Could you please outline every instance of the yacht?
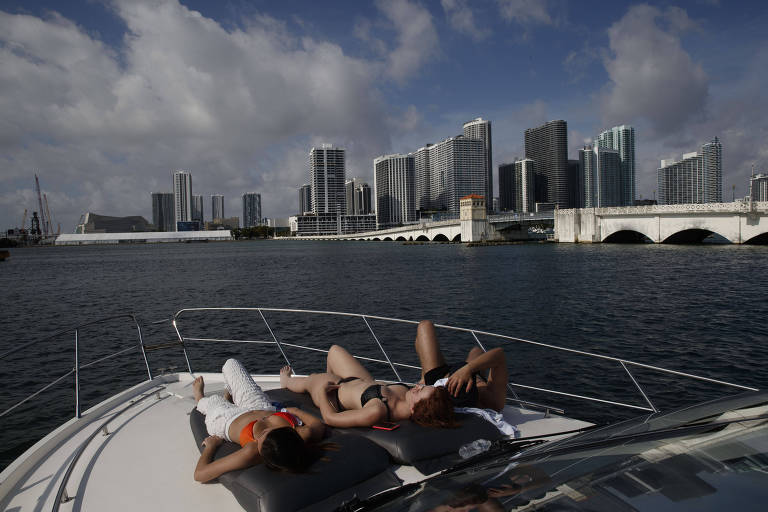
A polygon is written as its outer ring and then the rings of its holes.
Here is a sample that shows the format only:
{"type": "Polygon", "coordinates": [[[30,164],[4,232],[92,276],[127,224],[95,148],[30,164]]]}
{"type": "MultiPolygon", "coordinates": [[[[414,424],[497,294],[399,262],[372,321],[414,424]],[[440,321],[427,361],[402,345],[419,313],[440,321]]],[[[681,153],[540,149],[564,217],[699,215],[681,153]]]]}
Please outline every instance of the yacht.
{"type": "MultiPolygon", "coordinates": [[[[296,361],[322,360],[331,340],[355,339],[354,354],[382,381],[414,381],[420,370],[411,351],[397,351],[383,331],[389,327],[413,334],[416,321],[352,313],[276,308],[183,308],[167,320],[144,325],[134,314],[89,321],[88,327],[128,321],[136,335],[119,350],[90,361],[79,361],[84,324],[56,334],[73,337],[74,368],[0,413],[0,422],[36,400],[56,383],[74,376],[73,417],[32,445],[0,473],[0,510],[90,511],[181,510],[187,511],[409,510],[713,510],[732,505],[741,510],[761,510],[768,493],[768,395],[755,388],[601,354],[467,328],[436,324],[440,337],[462,339],[485,350],[490,345],[507,347],[519,356],[533,350],[615,367],[627,378],[621,397],[634,392],[636,400],[609,399],[573,389],[554,389],[524,382],[509,382],[506,408],[495,423],[475,414],[463,413],[459,429],[427,429],[405,421],[394,431],[330,428],[328,439],[339,447],[304,474],[277,473],[261,466],[231,472],[206,485],[192,480],[206,428],[193,398],[193,380],[202,374],[207,394],[226,392],[222,373],[195,371],[190,354],[199,350],[210,358],[236,353],[261,365],[251,377],[279,404],[317,412],[309,398],[281,388],[279,375],[265,370],[288,364],[307,373],[316,368],[296,361]],[[126,356],[140,358],[146,371],[142,380],[81,411],[81,371],[126,356]],[[721,386],[728,396],[672,410],[662,410],[637,372],[721,386]],[[155,368],[155,355],[165,352],[176,352],[186,365],[181,371],[155,368]],[[149,344],[146,331],[159,325],[172,329],[174,340],[149,344]],[[610,411],[598,419],[580,417],[581,403],[598,405],[610,411]]],[[[238,446],[229,442],[220,448],[217,457],[238,446]]],[[[37,344],[32,341],[11,351],[15,354],[37,344]]]]}

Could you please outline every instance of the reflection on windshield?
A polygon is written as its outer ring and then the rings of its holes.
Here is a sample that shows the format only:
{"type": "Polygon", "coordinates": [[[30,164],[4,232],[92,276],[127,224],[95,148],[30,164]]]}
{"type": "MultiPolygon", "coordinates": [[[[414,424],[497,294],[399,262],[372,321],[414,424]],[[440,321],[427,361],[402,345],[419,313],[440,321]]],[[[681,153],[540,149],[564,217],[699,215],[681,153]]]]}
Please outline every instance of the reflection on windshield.
{"type": "Polygon", "coordinates": [[[554,454],[538,453],[532,460],[527,456],[516,462],[508,454],[469,468],[428,480],[416,495],[387,504],[381,510],[437,511],[464,510],[567,511],[643,511],[662,512],[668,510],[764,510],[768,492],[768,422],[764,419],[739,419],[744,417],[764,416],[767,411],[765,405],[746,411],[729,411],[720,416],[735,422],[703,433],[671,433],[664,439],[639,437],[574,451],[554,454]]]}

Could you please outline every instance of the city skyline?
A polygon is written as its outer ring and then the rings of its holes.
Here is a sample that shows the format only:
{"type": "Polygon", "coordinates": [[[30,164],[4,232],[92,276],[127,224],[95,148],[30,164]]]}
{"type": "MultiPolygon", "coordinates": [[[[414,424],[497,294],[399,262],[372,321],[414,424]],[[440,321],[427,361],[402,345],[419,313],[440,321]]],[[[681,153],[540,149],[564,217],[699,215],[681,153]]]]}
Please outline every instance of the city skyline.
{"type": "Polygon", "coordinates": [[[723,156],[723,196],[746,197],[753,163],[758,173],[768,170],[766,99],[762,92],[768,60],[768,43],[763,28],[768,22],[768,6],[747,2],[734,9],[721,2],[614,2],[593,10],[573,2],[489,2],[399,0],[326,6],[297,1],[273,5],[141,0],[108,2],[5,1],[0,9],[0,45],[13,51],[0,52],[4,93],[0,108],[5,123],[0,128],[3,159],[0,176],[0,223],[9,228],[18,224],[24,208],[34,209],[33,173],[38,172],[55,220],[70,232],[83,212],[151,217],[151,202],[136,199],[167,188],[165,178],[170,169],[187,169],[195,176],[195,189],[223,193],[226,211],[240,211],[240,194],[253,189],[270,198],[268,217],[284,217],[295,213],[296,186],[306,181],[306,148],[328,141],[347,149],[347,175],[373,183],[372,158],[414,150],[414,143],[436,142],[461,133],[462,122],[479,117],[493,121],[493,189],[498,188],[497,165],[524,157],[523,131],[557,118],[568,124],[568,160],[602,131],[625,123],[636,128],[636,198],[653,197],[658,161],[686,152],[717,135],[728,150],[723,156]],[[195,51],[183,42],[195,39],[195,51]]]}

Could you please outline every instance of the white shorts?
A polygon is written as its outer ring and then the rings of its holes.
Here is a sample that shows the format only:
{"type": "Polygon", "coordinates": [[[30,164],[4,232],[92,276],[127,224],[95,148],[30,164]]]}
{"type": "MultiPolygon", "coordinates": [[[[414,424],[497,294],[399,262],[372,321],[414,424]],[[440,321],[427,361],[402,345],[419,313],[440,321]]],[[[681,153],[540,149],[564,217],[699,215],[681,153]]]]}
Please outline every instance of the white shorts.
{"type": "Polygon", "coordinates": [[[275,411],[276,409],[271,403],[270,399],[254,381],[239,361],[235,359],[228,359],[222,368],[222,372],[226,386],[232,397],[233,403],[229,402],[219,395],[211,395],[198,400],[197,409],[206,416],[205,421],[209,435],[215,435],[237,443],[229,437],[229,428],[233,421],[243,414],[254,410],[275,411]]]}

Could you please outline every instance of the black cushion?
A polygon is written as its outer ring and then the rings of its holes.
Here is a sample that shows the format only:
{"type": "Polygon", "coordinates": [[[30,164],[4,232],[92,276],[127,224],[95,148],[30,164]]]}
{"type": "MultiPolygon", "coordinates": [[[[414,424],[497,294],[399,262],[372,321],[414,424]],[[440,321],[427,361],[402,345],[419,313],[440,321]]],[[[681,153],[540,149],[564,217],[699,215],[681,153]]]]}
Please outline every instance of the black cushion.
{"type": "MultiPolygon", "coordinates": [[[[445,429],[422,427],[408,420],[399,422],[400,427],[391,431],[379,430],[368,427],[352,428],[336,428],[332,430],[345,434],[353,434],[367,438],[386,450],[396,463],[414,465],[420,469],[429,467],[430,473],[450,466],[454,462],[459,460],[458,451],[461,446],[480,438],[492,441],[499,439],[504,436],[494,425],[480,417],[469,414],[456,414],[461,427],[453,429],[445,429]]],[[[286,406],[295,406],[319,416],[320,412],[313,404],[310,395],[295,393],[283,388],[266,392],[272,400],[280,402],[286,406]]]]}
{"type": "MultiPolygon", "coordinates": [[[[323,441],[338,444],[339,451],[327,451],[325,459],[315,462],[308,473],[295,474],[273,471],[260,464],[242,470],[232,471],[219,477],[218,481],[230,490],[243,508],[249,511],[278,512],[310,509],[331,510],[355,495],[368,496],[400,484],[400,480],[388,469],[389,459],[386,451],[361,436],[346,436],[335,434],[323,441]]],[[[190,425],[198,448],[202,451],[201,442],[208,436],[203,415],[194,408],[190,415],[190,425]]],[[[219,459],[238,450],[240,444],[225,442],[216,452],[214,459],[219,459]]]]}

